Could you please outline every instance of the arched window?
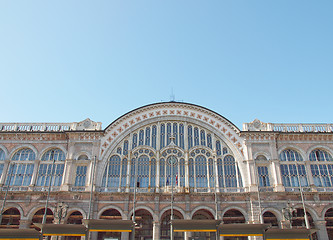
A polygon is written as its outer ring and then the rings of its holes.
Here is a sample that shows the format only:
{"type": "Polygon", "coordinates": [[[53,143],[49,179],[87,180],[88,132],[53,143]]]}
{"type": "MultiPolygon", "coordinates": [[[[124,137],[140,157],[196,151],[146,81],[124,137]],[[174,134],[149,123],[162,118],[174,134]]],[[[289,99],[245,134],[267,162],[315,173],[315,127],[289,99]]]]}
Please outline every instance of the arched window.
{"type": "Polygon", "coordinates": [[[149,157],[145,155],[143,155],[138,158],[138,172],[137,177],[138,187],[148,189],[149,183],[149,157]]]}
{"type": "Polygon", "coordinates": [[[329,187],[333,186],[333,160],[331,155],[327,152],[323,150],[317,149],[311,152],[309,156],[309,160],[311,161],[311,165],[310,166],[312,175],[314,182],[314,184],[318,187],[329,187]]]}
{"type": "Polygon", "coordinates": [[[281,152],[280,157],[281,162],[284,162],[280,166],[281,173],[283,184],[286,188],[287,191],[289,191],[288,187],[295,187],[304,186],[308,186],[308,183],[306,171],[302,156],[296,151],[291,149],[288,149],[281,152]],[[299,162],[296,165],[295,162],[299,162]]]}
{"type": "Polygon", "coordinates": [[[224,173],[225,183],[225,187],[230,187],[234,188],[237,187],[237,176],[235,160],[232,156],[229,155],[224,158],[224,173]]]}
{"type": "Polygon", "coordinates": [[[6,160],[5,159],[5,153],[0,147],[0,161],[6,160]]]}
{"type": "Polygon", "coordinates": [[[119,156],[115,155],[111,156],[108,162],[108,164],[104,172],[104,174],[102,180],[102,187],[104,187],[108,189],[105,191],[112,191],[110,192],[118,191],[120,178],[121,168],[121,160],[119,156]]]}
{"type": "Polygon", "coordinates": [[[83,154],[79,156],[77,160],[89,160],[88,156],[84,154],[83,154]]]}
{"type": "Polygon", "coordinates": [[[4,165],[5,156],[5,152],[0,148],[0,178],[1,176],[3,171],[4,165]]]}
{"type": "Polygon", "coordinates": [[[195,158],[195,168],[196,184],[196,188],[203,188],[207,189],[208,185],[207,176],[207,160],[205,156],[201,155],[200,155],[195,158]]]}
{"type": "Polygon", "coordinates": [[[54,186],[59,186],[61,185],[64,168],[64,165],[65,155],[63,151],[59,149],[51,149],[44,153],[41,159],[42,162],[39,167],[38,175],[37,179],[36,186],[48,186],[50,185],[51,175],[53,176],[52,179],[51,185],[54,186]]]}
{"type": "Polygon", "coordinates": [[[31,149],[25,148],[16,152],[12,158],[11,163],[9,167],[7,179],[6,185],[20,186],[26,186],[30,185],[32,177],[34,166],[35,154],[31,149]]]}

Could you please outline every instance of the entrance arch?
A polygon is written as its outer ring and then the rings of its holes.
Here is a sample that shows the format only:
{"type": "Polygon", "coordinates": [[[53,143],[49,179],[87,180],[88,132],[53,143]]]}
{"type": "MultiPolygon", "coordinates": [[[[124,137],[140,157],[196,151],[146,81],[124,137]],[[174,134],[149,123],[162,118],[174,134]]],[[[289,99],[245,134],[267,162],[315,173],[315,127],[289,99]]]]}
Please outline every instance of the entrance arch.
{"type": "MultiPolygon", "coordinates": [[[[235,209],[231,209],[227,211],[224,214],[222,219],[224,224],[245,223],[245,218],[244,216],[239,210],[235,209]]],[[[224,240],[246,240],[249,238],[247,237],[224,237],[224,240]]]]}
{"type": "Polygon", "coordinates": [[[327,232],[329,239],[333,239],[333,208],[331,208],[326,211],[325,216],[326,226],[327,232]]]}
{"type": "Polygon", "coordinates": [[[3,228],[19,228],[20,222],[20,217],[21,219],[20,212],[17,208],[10,208],[5,211],[4,212],[2,216],[1,226],[0,227],[3,228]]]}
{"type": "MultiPolygon", "coordinates": [[[[135,211],[135,220],[136,224],[135,235],[135,239],[139,240],[144,239],[153,239],[153,217],[149,211],[145,209],[139,209],[135,211]]],[[[129,240],[130,239],[131,239],[131,232],[129,240]]],[[[132,220],[132,216],[133,216],[132,214],[131,218],[132,220]]]]}
{"type": "MultiPolygon", "coordinates": [[[[169,239],[170,237],[170,226],[171,214],[171,210],[168,210],[164,212],[161,218],[160,235],[160,239],[169,239]]],[[[177,210],[174,209],[173,212],[173,219],[184,219],[183,215],[177,210]]],[[[179,240],[184,239],[184,233],[182,232],[174,232],[174,238],[175,240],[179,240]]]]}
{"type": "MultiPolygon", "coordinates": [[[[195,220],[214,220],[214,218],[213,214],[209,211],[205,209],[200,209],[193,214],[192,219],[195,220]]],[[[203,238],[207,240],[215,240],[216,238],[216,233],[214,232],[192,232],[192,237],[197,238],[203,238]]]]}

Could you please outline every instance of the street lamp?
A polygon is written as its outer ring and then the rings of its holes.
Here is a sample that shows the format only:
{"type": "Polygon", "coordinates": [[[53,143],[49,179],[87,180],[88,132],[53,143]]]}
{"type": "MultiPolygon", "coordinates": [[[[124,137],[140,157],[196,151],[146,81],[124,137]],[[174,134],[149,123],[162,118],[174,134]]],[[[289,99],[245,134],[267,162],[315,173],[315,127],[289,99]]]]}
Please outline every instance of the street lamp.
{"type": "MultiPolygon", "coordinates": [[[[171,155],[168,159],[168,163],[170,164],[171,168],[171,205],[170,228],[170,240],[173,240],[174,236],[173,231],[173,222],[172,224],[173,218],[173,203],[174,199],[173,188],[174,176],[173,170],[174,166],[177,162],[177,158],[173,155],[171,155]]],[[[169,146],[171,147],[175,147],[174,141],[175,137],[173,136],[171,136],[170,139],[171,140],[169,146]]]]}
{"type": "Polygon", "coordinates": [[[136,199],[137,183],[137,179],[138,175],[137,170],[138,172],[138,160],[137,153],[135,153],[135,157],[134,159],[135,163],[134,176],[135,179],[134,184],[134,188],[133,205],[133,215],[132,219],[133,223],[132,238],[132,240],[135,240],[135,235],[136,223],[137,225],[135,218],[136,199]]]}
{"type": "Polygon", "coordinates": [[[300,180],[299,172],[298,167],[299,166],[297,162],[296,163],[296,168],[298,180],[299,186],[300,187],[301,199],[303,207],[304,213],[304,217],[307,230],[308,229],[310,229],[309,221],[308,219],[307,212],[305,206],[304,198],[303,193],[303,189],[302,184],[300,180]]]}

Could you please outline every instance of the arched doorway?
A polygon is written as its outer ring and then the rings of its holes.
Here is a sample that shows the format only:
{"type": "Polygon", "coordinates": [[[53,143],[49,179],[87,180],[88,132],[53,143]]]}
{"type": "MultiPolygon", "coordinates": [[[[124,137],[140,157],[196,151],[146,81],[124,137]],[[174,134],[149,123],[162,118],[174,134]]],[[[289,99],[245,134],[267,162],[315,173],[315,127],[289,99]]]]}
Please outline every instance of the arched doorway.
{"type": "Polygon", "coordinates": [[[277,217],[272,213],[273,212],[267,211],[263,214],[263,219],[265,224],[272,224],[270,225],[274,228],[279,228],[277,217]]]}
{"type": "MultiPolygon", "coordinates": [[[[195,212],[192,217],[193,220],[214,220],[214,217],[212,213],[207,210],[203,209],[202,209],[195,212]]],[[[192,232],[192,238],[197,239],[215,240],[216,238],[216,232],[192,232]]]]}
{"type": "MultiPolygon", "coordinates": [[[[306,227],[304,215],[304,211],[302,208],[298,208],[294,210],[292,214],[292,218],[291,223],[293,228],[304,228],[306,227]]],[[[310,227],[311,228],[315,228],[315,225],[312,217],[310,213],[307,210],[307,215],[310,227]]],[[[317,234],[315,233],[313,234],[312,235],[312,240],[318,240],[317,234]]]]}
{"type": "MultiPolygon", "coordinates": [[[[100,219],[111,220],[121,220],[122,218],[121,214],[118,210],[114,209],[107,209],[101,214],[100,219]]],[[[98,239],[113,238],[121,239],[121,232],[98,232],[98,239]]]]}
{"type": "MultiPolygon", "coordinates": [[[[161,218],[160,235],[160,239],[163,240],[170,239],[170,226],[171,214],[171,210],[169,210],[164,212],[161,218]]],[[[182,232],[174,232],[174,238],[175,240],[179,240],[184,239],[184,233],[182,232]]],[[[183,218],[182,214],[178,211],[177,210],[173,210],[173,219],[183,219],[183,218]]]]}
{"type": "MultiPolygon", "coordinates": [[[[41,208],[43,209],[38,210],[34,215],[31,222],[32,226],[38,230],[40,230],[32,223],[42,223],[43,218],[44,214],[45,208],[41,208]]],[[[48,208],[46,214],[46,223],[53,223],[54,220],[54,216],[52,210],[48,208]]]]}
{"type": "MultiPolygon", "coordinates": [[[[224,224],[230,224],[241,223],[245,223],[245,218],[243,214],[238,210],[234,209],[231,209],[224,213],[224,214],[222,219],[224,224]]],[[[224,237],[224,240],[246,240],[249,238],[247,237],[224,237]]]]}
{"type": "MultiPolygon", "coordinates": [[[[71,212],[67,219],[66,223],[69,224],[82,224],[82,221],[83,217],[81,213],[82,212],[76,211],[72,211],[74,212],[71,212]]],[[[63,239],[68,240],[80,240],[81,238],[81,236],[67,236],[63,239]]]]}
{"type": "Polygon", "coordinates": [[[19,228],[20,222],[20,213],[18,209],[16,208],[9,208],[3,213],[2,218],[1,224],[1,228],[19,228]]]}
{"type": "MultiPolygon", "coordinates": [[[[135,220],[136,224],[135,235],[135,239],[139,240],[143,239],[147,240],[149,239],[153,239],[153,218],[149,211],[148,211],[144,209],[140,209],[135,211],[135,220]]],[[[131,220],[133,216],[132,214],[131,218],[131,220]]],[[[130,238],[131,240],[131,235],[130,238]]]]}
{"type": "Polygon", "coordinates": [[[327,210],[325,214],[326,227],[328,236],[330,240],[333,240],[333,208],[331,208],[327,210]]]}

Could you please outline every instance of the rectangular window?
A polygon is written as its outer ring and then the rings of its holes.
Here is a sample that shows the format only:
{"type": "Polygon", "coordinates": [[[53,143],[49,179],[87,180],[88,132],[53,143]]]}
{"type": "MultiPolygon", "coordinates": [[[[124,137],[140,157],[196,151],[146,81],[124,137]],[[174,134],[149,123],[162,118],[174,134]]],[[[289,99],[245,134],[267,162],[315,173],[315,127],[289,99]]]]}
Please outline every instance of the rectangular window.
{"type": "Polygon", "coordinates": [[[268,171],[268,168],[265,166],[259,166],[258,168],[259,186],[261,187],[265,187],[270,186],[268,171]]]}
{"type": "Polygon", "coordinates": [[[75,182],[75,186],[85,186],[86,179],[87,167],[88,166],[77,166],[75,182]]]}

